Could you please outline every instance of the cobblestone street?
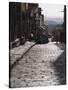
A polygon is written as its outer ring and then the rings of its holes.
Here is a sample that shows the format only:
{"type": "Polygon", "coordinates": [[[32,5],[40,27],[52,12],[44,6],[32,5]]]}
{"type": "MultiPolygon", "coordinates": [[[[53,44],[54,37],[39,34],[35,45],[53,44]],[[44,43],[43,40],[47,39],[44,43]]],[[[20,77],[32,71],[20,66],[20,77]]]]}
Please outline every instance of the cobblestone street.
{"type": "Polygon", "coordinates": [[[66,63],[65,58],[66,60],[65,53],[65,45],[63,44],[58,43],[54,42],[50,42],[46,44],[37,44],[30,49],[25,55],[14,67],[11,71],[11,87],[15,88],[16,87],[27,87],[40,86],[44,86],[57,85],[61,85],[66,83],[66,63]]]}

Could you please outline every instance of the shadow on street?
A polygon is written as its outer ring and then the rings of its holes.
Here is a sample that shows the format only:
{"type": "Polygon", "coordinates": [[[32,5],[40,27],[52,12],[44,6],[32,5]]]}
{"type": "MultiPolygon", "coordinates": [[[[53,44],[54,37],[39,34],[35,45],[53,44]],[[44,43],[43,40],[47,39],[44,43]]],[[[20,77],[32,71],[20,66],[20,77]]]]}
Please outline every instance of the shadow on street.
{"type": "Polygon", "coordinates": [[[57,71],[56,76],[58,76],[59,81],[60,85],[62,85],[66,84],[66,50],[64,50],[64,51],[57,59],[53,64],[53,65],[55,68],[56,73],[57,71]]]}

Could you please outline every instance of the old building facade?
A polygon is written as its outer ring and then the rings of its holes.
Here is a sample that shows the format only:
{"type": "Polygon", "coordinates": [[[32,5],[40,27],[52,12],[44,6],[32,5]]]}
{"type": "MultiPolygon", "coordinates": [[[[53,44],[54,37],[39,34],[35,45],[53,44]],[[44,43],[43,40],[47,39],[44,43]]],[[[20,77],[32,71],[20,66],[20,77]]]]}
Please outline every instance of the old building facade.
{"type": "Polygon", "coordinates": [[[31,38],[35,40],[37,37],[37,27],[39,27],[43,25],[44,23],[44,15],[41,14],[41,8],[38,7],[40,6],[36,3],[24,3],[14,2],[10,2],[9,5],[9,21],[10,25],[9,23],[10,34],[9,37],[10,35],[9,39],[10,37],[10,42],[15,42],[16,39],[19,39],[20,41],[20,45],[21,43],[22,38],[25,38],[26,40],[30,40],[31,38]],[[32,36],[33,34],[33,38],[32,36]]]}

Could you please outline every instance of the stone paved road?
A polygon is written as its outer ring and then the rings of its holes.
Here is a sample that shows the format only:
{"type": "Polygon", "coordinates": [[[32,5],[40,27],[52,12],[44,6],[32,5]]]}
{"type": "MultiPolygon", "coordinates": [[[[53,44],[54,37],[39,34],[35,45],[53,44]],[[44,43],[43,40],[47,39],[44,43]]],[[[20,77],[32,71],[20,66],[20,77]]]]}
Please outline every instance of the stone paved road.
{"type": "Polygon", "coordinates": [[[12,70],[11,73],[11,87],[26,87],[41,86],[56,85],[65,84],[66,80],[65,82],[65,55],[64,50],[65,52],[65,46],[61,44],[57,44],[52,42],[47,43],[49,44],[38,44],[33,47],[18,63],[12,70]]]}

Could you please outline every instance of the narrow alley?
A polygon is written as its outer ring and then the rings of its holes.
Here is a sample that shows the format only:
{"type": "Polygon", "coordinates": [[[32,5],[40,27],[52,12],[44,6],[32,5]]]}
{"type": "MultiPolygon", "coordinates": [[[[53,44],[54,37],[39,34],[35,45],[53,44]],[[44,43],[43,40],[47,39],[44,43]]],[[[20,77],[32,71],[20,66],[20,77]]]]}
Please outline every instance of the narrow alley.
{"type": "Polygon", "coordinates": [[[43,3],[35,3],[13,2],[9,2],[9,87],[11,88],[28,87],[45,86],[65,85],[66,85],[66,5],[50,5],[43,3]]]}

